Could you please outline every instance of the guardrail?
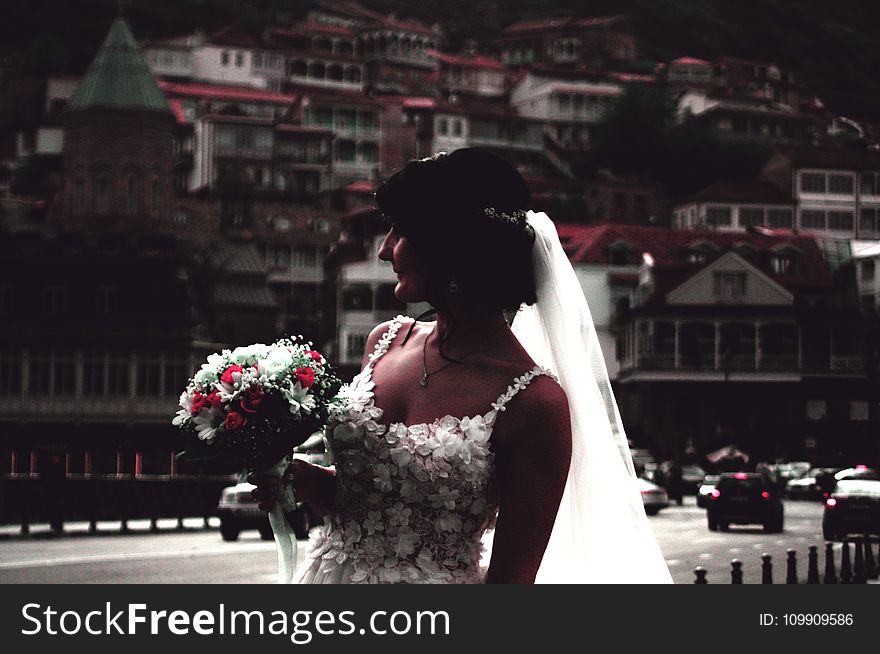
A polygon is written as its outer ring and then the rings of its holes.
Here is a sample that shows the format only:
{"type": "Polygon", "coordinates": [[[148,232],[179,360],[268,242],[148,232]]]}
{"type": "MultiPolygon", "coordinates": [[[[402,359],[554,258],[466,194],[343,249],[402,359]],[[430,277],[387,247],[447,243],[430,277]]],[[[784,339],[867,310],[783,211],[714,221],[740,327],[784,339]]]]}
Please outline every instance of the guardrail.
{"type": "Polygon", "coordinates": [[[0,524],[21,524],[21,534],[29,534],[31,522],[48,522],[54,531],[62,531],[64,521],[89,521],[89,531],[96,531],[98,521],[117,520],[121,522],[121,531],[128,532],[128,520],[150,519],[151,530],[157,530],[158,519],[176,518],[178,526],[182,526],[184,518],[199,517],[206,519],[215,514],[222,489],[236,481],[236,475],[142,475],[70,475],[62,479],[50,480],[28,475],[7,474],[0,477],[0,524]]]}
{"type": "MultiPolygon", "coordinates": [[[[832,542],[825,542],[825,555],[824,572],[820,581],[818,547],[813,545],[808,548],[808,566],[805,584],[865,584],[880,577],[880,568],[877,563],[880,559],[880,551],[875,559],[871,536],[865,535],[857,538],[844,540],[842,544],[839,576],[836,567],[832,542]],[[854,556],[850,554],[850,544],[854,545],[854,556]]],[[[797,550],[787,549],[785,584],[801,584],[798,572],[797,550]]],[[[764,552],[761,557],[762,584],[774,584],[772,556],[764,552]]],[[[743,562],[734,558],[731,562],[730,584],[743,584],[743,562]]],[[[707,571],[701,565],[694,568],[695,584],[708,584],[707,571]]]]}

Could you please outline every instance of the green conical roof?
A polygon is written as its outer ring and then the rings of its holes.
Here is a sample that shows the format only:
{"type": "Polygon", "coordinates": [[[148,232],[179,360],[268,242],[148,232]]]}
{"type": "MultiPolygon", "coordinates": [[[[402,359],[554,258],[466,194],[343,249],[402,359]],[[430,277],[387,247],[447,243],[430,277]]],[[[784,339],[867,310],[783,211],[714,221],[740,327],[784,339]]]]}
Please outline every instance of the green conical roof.
{"type": "Polygon", "coordinates": [[[120,17],[115,19],[104,42],[66,107],[67,111],[78,111],[95,108],[144,110],[171,114],[167,100],[157,84],[124,18],[120,17]]]}

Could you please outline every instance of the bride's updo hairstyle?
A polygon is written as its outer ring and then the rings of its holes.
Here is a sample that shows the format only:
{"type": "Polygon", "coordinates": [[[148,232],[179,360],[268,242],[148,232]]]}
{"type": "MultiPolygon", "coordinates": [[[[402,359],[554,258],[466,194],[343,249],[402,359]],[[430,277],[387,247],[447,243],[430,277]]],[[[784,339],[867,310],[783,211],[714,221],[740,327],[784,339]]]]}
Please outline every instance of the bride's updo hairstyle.
{"type": "Polygon", "coordinates": [[[522,303],[531,304],[536,301],[531,249],[535,234],[524,220],[531,193],[517,170],[500,157],[480,149],[466,148],[410,162],[381,185],[376,192],[376,204],[385,219],[395,226],[400,235],[408,238],[425,262],[428,275],[429,299],[434,306],[441,306],[449,293],[450,280],[454,278],[458,296],[474,305],[496,310],[517,310],[522,303]]]}

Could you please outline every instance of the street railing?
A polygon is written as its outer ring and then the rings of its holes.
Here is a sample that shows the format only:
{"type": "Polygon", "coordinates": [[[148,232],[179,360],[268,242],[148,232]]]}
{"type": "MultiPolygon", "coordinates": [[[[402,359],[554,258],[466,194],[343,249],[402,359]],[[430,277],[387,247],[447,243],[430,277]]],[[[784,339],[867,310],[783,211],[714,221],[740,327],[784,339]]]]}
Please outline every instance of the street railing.
{"type": "MultiPolygon", "coordinates": [[[[798,572],[797,550],[787,549],[785,584],[865,584],[880,577],[880,552],[874,556],[872,539],[868,534],[851,539],[846,539],[842,542],[839,575],[837,570],[832,542],[825,542],[825,553],[824,570],[820,579],[818,547],[814,545],[808,548],[807,578],[802,582],[798,572]],[[852,544],[854,551],[851,556],[850,548],[852,544]]],[[[761,584],[774,584],[772,555],[765,553],[761,555],[761,584]]],[[[743,562],[734,558],[731,562],[730,584],[743,584],[743,562]]],[[[708,584],[707,571],[703,566],[697,566],[694,570],[695,579],[693,584],[708,584]]]]}

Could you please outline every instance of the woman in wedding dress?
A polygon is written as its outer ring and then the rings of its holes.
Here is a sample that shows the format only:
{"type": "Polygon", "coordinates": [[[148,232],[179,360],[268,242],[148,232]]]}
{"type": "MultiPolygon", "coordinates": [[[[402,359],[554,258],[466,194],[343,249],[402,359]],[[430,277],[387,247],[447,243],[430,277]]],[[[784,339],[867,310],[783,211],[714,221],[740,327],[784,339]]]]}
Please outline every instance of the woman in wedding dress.
{"type": "MultiPolygon", "coordinates": [[[[519,173],[500,158],[478,149],[463,149],[410,163],[379,187],[375,202],[391,227],[377,255],[397,273],[396,298],[405,303],[429,302],[437,314],[435,323],[401,316],[375,327],[368,339],[362,370],[343,391],[346,409],[333,416],[327,432],[335,466],[326,469],[295,459],[282,483],[293,483],[297,497],[328,518],[324,527],[314,530],[306,557],[294,577],[298,583],[412,583],[669,582],[670,576],[644,513],[622,429],[583,294],[547,216],[526,211],[530,193],[519,173]],[[488,567],[483,563],[486,534],[492,534],[488,567]],[[518,310],[511,330],[504,315],[518,310]]],[[[255,494],[264,509],[270,507],[278,487],[270,480],[261,480],[255,494]]]]}

